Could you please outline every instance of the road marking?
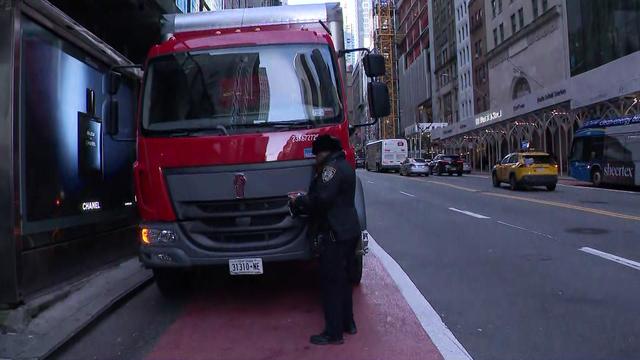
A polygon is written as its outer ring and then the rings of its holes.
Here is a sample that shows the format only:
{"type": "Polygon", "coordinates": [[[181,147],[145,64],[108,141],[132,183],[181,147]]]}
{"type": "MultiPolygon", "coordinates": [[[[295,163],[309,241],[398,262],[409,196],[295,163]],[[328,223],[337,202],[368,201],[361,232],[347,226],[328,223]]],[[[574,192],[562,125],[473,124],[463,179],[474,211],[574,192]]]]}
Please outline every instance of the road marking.
{"type": "Polygon", "coordinates": [[[491,177],[487,176],[479,175],[470,174],[467,174],[463,176],[470,177],[481,178],[485,179],[489,179],[491,177]]]}
{"type": "Polygon", "coordinates": [[[372,184],[376,183],[375,182],[367,180],[368,183],[372,184]]]}
{"type": "Polygon", "coordinates": [[[437,181],[433,181],[430,180],[426,182],[435,184],[442,185],[465,191],[472,192],[479,192],[480,190],[470,188],[456,185],[451,184],[437,181]]]}
{"type": "Polygon", "coordinates": [[[522,227],[504,222],[502,221],[496,221],[500,224],[510,227],[525,231],[530,232],[537,235],[543,236],[548,238],[552,239],[554,238],[550,235],[546,234],[536,231],[522,227]]]}
{"type": "Polygon", "coordinates": [[[418,319],[421,325],[441,354],[444,360],[473,360],[470,355],[449,329],[443,322],[441,318],[397,262],[375,241],[373,237],[369,233],[369,240],[368,247],[380,261],[393,280],[418,319]]]}
{"type": "Polygon", "coordinates": [[[401,191],[400,192],[400,193],[404,194],[404,195],[412,197],[416,197],[415,195],[411,194],[401,191]]]}
{"type": "Polygon", "coordinates": [[[470,216],[481,219],[489,219],[491,218],[480,214],[478,214],[468,211],[466,211],[450,207],[449,210],[450,210],[464,214],[470,216]]]}
{"type": "Polygon", "coordinates": [[[563,208],[570,209],[602,215],[606,216],[619,218],[623,219],[636,221],[640,221],[640,216],[636,216],[597,209],[574,205],[566,203],[557,202],[530,198],[491,192],[484,192],[481,194],[492,196],[505,198],[524,201],[546,205],[559,207],[563,208]]]}
{"type": "Polygon", "coordinates": [[[640,263],[635,261],[604,252],[588,247],[583,247],[578,250],[612,261],[629,267],[640,271],[640,263]]]}

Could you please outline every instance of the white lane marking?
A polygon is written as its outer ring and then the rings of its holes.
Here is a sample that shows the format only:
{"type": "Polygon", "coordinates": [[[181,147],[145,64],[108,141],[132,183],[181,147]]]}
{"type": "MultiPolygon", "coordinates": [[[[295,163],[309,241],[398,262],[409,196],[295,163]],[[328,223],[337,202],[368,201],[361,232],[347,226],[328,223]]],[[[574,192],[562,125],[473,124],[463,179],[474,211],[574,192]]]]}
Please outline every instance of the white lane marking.
{"type": "Polygon", "coordinates": [[[491,218],[480,214],[478,214],[468,211],[458,209],[454,208],[449,208],[449,210],[450,210],[464,214],[470,216],[481,219],[489,219],[491,218]]]}
{"type": "Polygon", "coordinates": [[[511,224],[501,221],[496,221],[500,224],[514,228],[519,229],[524,231],[528,231],[530,230],[516,225],[511,224]]]}
{"type": "Polygon", "coordinates": [[[411,194],[401,191],[400,192],[400,193],[404,194],[404,195],[412,197],[416,197],[415,195],[411,194]]]}
{"type": "Polygon", "coordinates": [[[612,261],[629,267],[640,271],[640,263],[635,261],[604,252],[588,247],[583,247],[578,250],[612,261]]]}
{"type": "Polygon", "coordinates": [[[380,261],[395,283],[418,319],[421,325],[441,354],[444,360],[472,360],[472,358],[463,346],[444,323],[438,314],[430,304],[397,262],[375,241],[373,237],[369,234],[369,241],[368,246],[380,261]]]}
{"type": "Polygon", "coordinates": [[[370,181],[368,180],[367,182],[371,184],[374,184],[376,182],[370,181]]]}
{"type": "Polygon", "coordinates": [[[550,235],[546,234],[536,231],[522,227],[504,222],[502,221],[496,221],[500,224],[510,227],[525,231],[530,232],[537,235],[543,236],[548,238],[552,239],[554,238],[550,235]]]}

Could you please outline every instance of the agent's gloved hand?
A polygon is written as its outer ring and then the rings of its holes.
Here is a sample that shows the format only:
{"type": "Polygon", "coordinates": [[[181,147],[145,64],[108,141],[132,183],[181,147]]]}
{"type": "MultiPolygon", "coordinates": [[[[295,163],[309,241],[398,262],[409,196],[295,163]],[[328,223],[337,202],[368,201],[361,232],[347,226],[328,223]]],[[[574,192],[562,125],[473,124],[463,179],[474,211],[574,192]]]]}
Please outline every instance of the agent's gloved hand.
{"type": "Polygon", "coordinates": [[[301,191],[297,191],[299,192],[292,192],[288,194],[289,198],[289,207],[290,215],[293,217],[301,215],[305,212],[304,211],[300,205],[296,200],[301,196],[305,196],[305,193],[301,191]]]}

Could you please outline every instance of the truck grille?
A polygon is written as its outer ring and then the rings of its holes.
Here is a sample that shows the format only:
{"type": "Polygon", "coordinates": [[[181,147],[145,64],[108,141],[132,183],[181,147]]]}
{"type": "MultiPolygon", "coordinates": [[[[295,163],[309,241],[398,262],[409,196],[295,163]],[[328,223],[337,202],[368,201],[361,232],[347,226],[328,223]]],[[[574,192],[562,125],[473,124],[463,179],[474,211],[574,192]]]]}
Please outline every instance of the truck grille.
{"type": "Polygon", "coordinates": [[[176,211],[179,215],[183,229],[197,246],[216,251],[252,251],[273,249],[284,246],[298,237],[305,228],[304,223],[298,219],[294,219],[289,216],[288,197],[274,197],[276,198],[246,199],[204,202],[178,202],[176,211]]]}

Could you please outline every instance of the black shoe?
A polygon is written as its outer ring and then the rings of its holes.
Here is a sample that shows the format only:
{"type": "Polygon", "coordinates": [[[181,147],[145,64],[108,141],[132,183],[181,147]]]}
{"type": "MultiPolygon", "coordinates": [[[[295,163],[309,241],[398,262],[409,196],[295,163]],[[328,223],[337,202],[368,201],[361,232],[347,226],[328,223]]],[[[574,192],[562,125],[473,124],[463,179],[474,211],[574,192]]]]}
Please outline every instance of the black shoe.
{"type": "Polygon", "coordinates": [[[351,325],[346,326],[344,330],[344,332],[350,335],[354,335],[358,333],[357,328],[355,323],[356,322],[352,320],[350,324],[351,325]]]}
{"type": "Polygon", "coordinates": [[[341,338],[335,338],[330,336],[325,332],[322,333],[317,335],[310,336],[310,342],[315,345],[339,345],[344,343],[343,339],[341,338]]]}

